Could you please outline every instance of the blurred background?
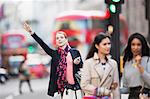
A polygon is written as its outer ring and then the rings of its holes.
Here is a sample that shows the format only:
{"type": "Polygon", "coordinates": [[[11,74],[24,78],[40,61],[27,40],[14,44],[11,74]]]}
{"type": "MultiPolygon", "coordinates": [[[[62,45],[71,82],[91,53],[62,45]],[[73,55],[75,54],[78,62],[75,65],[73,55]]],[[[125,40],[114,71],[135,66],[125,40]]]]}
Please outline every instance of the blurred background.
{"type": "MultiPolygon", "coordinates": [[[[113,27],[109,27],[111,22],[111,18],[110,17],[111,13],[105,1],[108,0],[0,0],[0,90],[0,99],[27,99],[25,98],[33,99],[31,98],[42,99],[40,98],[50,99],[50,97],[46,95],[47,92],[51,59],[39,46],[33,39],[23,28],[23,22],[27,20],[35,32],[39,36],[46,42],[49,47],[55,48],[55,40],[54,36],[57,30],[62,30],[66,31],[69,38],[69,42],[72,47],[79,49],[84,60],[95,35],[98,33],[107,31],[113,34],[113,27]],[[25,94],[19,95],[19,69],[20,63],[25,59],[27,59],[27,65],[29,66],[29,70],[31,74],[31,85],[33,88],[34,92],[32,93],[29,92],[26,83],[22,88],[25,94]]],[[[122,52],[127,42],[128,36],[134,32],[138,32],[142,34],[150,41],[149,34],[149,16],[147,11],[150,11],[148,8],[146,9],[147,0],[122,0],[125,2],[121,4],[119,11],[119,23],[120,21],[119,30],[119,40],[116,41],[121,43],[119,43],[119,51],[122,56],[122,52]]],[[[119,65],[119,70],[121,74],[122,71],[122,65],[119,65]]],[[[52,99],[58,99],[56,97],[52,99]]]]}

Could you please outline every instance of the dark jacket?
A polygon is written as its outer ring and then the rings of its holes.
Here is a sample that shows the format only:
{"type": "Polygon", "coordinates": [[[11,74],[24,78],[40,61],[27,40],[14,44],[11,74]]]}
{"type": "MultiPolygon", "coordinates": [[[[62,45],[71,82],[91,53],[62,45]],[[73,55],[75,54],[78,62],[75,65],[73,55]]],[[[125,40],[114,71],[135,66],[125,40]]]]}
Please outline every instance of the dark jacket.
{"type": "MultiPolygon", "coordinates": [[[[54,96],[54,93],[57,92],[57,79],[56,70],[59,63],[60,57],[60,53],[59,55],[57,50],[54,50],[47,46],[35,33],[31,36],[40,44],[40,45],[46,53],[52,57],[51,61],[50,78],[48,90],[48,95],[53,96],[54,96]]],[[[69,50],[71,54],[73,60],[78,57],[80,56],[81,57],[80,53],[79,52],[79,51],[74,48],[72,48],[69,50]]],[[[74,71],[73,75],[75,79],[75,77],[75,75],[79,70],[81,68],[82,68],[83,63],[81,58],[81,61],[78,65],[74,64],[73,65],[73,73],[74,71]]],[[[75,81],[77,84],[77,79],[76,78],[75,81]]]]}

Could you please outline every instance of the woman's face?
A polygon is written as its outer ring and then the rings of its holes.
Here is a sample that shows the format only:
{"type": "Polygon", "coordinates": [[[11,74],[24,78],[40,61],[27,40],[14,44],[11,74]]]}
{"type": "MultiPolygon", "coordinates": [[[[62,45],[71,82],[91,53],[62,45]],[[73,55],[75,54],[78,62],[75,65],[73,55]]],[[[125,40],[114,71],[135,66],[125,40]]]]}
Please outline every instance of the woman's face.
{"type": "Polygon", "coordinates": [[[131,51],[133,54],[133,56],[136,56],[141,54],[142,46],[142,44],[140,40],[136,38],[134,38],[131,42],[131,51]]]}
{"type": "Polygon", "coordinates": [[[67,44],[68,40],[67,39],[63,33],[64,32],[60,33],[62,32],[58,32],[57,34],[56,32],[56,44],[58,47],[62,47],[67,44]]]}
{"type": "Polygon", "coordinates": [[[103,55],[108,55],[110,52],[111,47],[111,43],[109,38],[106,38],[102,40],[97,47],[98,51],[98,53],[105,54],[103,55]]]}

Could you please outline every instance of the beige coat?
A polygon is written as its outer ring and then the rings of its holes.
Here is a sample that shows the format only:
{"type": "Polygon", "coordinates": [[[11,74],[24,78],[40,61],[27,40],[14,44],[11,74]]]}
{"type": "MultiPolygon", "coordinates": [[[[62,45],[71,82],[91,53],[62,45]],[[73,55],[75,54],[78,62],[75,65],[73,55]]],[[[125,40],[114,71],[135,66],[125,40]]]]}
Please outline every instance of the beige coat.
{"type": "Polygon", "coordinates": [[[116,61],[110,58],[108,58],[108,62],[106,64],[105,72],[103,69],[101,64],[98,59],[98,55],[96,54],[94,54],[94,57],[86,60],[84,63],[82,71],[81,82],[81,87],[85,94],[85,96],[91,95],[95,94],[94,93],[95,88],[100,87],[104,87],[108,89],[110,89],[110,88],[112,84],[112,83],[116,83],[116,82],[118,83],[118,87],[114,90],[110,90],[112,91],[112,98],[115,99],[120,99],[119,84],[118,70],[118,66],[116,61]]]}

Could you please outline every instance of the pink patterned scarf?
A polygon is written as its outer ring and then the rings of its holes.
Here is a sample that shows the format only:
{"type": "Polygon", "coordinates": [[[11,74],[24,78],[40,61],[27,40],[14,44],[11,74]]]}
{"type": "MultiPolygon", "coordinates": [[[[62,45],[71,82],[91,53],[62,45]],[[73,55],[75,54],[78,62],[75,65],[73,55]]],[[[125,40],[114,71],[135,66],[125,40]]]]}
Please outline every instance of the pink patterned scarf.
{"type": "Polygon", "coordinates": [[[64,92],[64,88],[66,81],[67,83],[66,78],[66,74],[67,64],[66,57],[68,53],[69,49],[68,45],[64,50],[59,48],[58,47],[58,52],[60,55],[60,59],[59,64],[57,68],[57,78],[58,76],[57,81],[58,89],[58,93],[63,93],[64,92]]]}

